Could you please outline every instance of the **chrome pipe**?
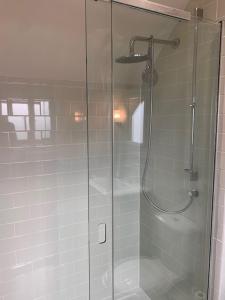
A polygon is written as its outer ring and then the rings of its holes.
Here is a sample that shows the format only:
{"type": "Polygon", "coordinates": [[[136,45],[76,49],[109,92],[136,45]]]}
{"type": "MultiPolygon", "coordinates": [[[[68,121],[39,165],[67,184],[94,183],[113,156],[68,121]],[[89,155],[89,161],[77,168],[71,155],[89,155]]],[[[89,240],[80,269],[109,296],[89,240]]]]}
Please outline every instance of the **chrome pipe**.
{"type": "Polygon", "coordinates": [[[153,88],[154,66],[154,39],[152,35],[149,40],[148,57],[149,55],[149,65],[151,65],[151,79],[149,83],[150,85],[150,112],[148,122],[147,130],[148,135],[147,148],[145,161],[144,168],[141,179],[141,191],[148,203],[153,206],[156,210],[162,213],[171,214],[180,214],[184,212],[191,206],[193,202],[195,197],[198,197],[198,191],[194,190],[194,189],[188,192],[189,200],[183,208],[175,210],[165,209],[161,207],[154,201],[153,197],[150,192],[146,190],[145,182],[147,174],[147,171],[150,166],[150,159],[152,144],[152,128],[153,106],[153,88]]]}
{"type": "Polygon", "coordinates": [[[195,137],[196,117],[196,108],[197,102],[196,104],[197,96],[197,64],[198,46],[197,48],[198,40],[198,17],[195,21],[194,36],[194,46],[195,44],[194,51],[193,59],[192,80],[192,103],[190,104],[191,112],[191,127],[190,148],[190,166],[188,170],[189,170],[190,178],[191,181],[196,181],[198,178],[198,173],[195,169],[194,158],[195,160],[195,137]]]}
{"type": "Polygon", "coordinates": [[[132,57],[135,53],[134,46],[135,46],[135,42],[146,42],[148,43],[152,41],[155,45],[156,42],[158,44],[169,45],[175,48],[179,46],[180,42],[180,39],[167,40],[161,39],[157,39],[152,36],[148,37],[138,36],[134,36],[134,37],[130,39],[129,46],[130,50],[130,54],[132,57]]]}

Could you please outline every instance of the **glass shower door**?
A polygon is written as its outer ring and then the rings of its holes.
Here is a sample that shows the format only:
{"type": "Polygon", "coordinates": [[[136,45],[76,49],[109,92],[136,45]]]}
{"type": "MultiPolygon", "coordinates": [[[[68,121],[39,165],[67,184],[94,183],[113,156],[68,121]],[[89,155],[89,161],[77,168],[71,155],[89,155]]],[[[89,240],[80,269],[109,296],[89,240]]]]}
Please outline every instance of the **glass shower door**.
{"type": "Polygon", "coordinates": [[[111,3],[99,1],[86,0],[87,58],[87,84],[88,116],[88,149],[89,171],[89,257],[90,277],[89,296],[90,300],[95,300],[112,299],[112,214],[112,115],[111,86],[111,3]]]}
{"type": "Polygon", "coordinates": [[[113,121],[114,126],[113,149],[113,167],[114,257],[114,299],[189,300],[207,297],[209,264],[213,178],[214,169],[215,133],[219,56],[220,25],[196,20],[184,21],[139,10],[118,4],[112,4],[113,64],[113,121]]]}
{"type": "Polygon", "coordinates": [[[85,44],[80,15],[85,14],[83,1],[75,1],[25,0],[23,1],[0,1],[1,26],[0,35],[3,42],[1,46],[0,61],[1,68],[0,75],[0,270],[0,299],[11,300],[43,300],[88,299],[89,275],[88,252],[88,198],[87,135],[85,67],[85,44]],[[74,27],[81,30],[74,31],[74,27]]]}

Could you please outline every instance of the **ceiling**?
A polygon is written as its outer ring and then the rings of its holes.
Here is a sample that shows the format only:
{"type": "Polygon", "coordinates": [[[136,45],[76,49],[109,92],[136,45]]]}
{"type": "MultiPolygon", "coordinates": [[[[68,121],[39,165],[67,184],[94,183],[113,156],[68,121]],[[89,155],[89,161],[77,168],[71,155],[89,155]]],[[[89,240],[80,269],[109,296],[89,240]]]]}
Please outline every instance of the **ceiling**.
{"type": "MultiPolygon", "coordinates": [[[[125,56],[129,55],[129,42],[132,37],[137,36],[141,36],[148,37],[152,35],[156,38],[161,39],[169,39],[175,27],[181,23],[176,19],[168,17],[131,8],[127,8],[126,6],[115,4],[112,11],[113,37],[113,54],[114,70],[113,74],[114,83],[123,84],[140,84],[143,70],[145,69],[146,62],[133,64],[121,64],[115,63],[115,59],[121,56],[125,56]]],[[[148,45],[145,43],[136,43],[135,49],[136,53],[147,54],[148,45]]],[[[154,61],[156,61],[162,47],[169,47],[167,46],[160,46],[159,44],[155,44],[154,49],[154,61]]],[[[100,48],[104,45],[99,45],[99,51],[95,53],[101,52],[100,48]]]]}
{"type": "MultiPolygon", "coordinates": [[[[77,0],[0,0],[0,39],[1,43],[0,56],[0,76],[15,77],[61,80],[85,81],[85,58],[86,54],[85,43],[85,0],[77,0]]],[[[90,1],[89,1],[91,7],[88,15],[93,23],[89,28],[89,39],[90,51],[93,51],[92,55],[100,58],[95,62],[95,67],[102,63],[102,55],[105,50],[106,41],[108,32],[105,27],[105,5],[100,2],[90,1]]],[[[145,14],[144,18],[137,16],[132,12],[134,18],[128,18],[126,23],[126,14],[122,8],[121,12],[117,11],[118,19],[117,29],[118,39],[121,39],[121,35],[125,37],[125,42],[129,38],[130,34],[137,33],[149,34],[149,28],[153,29],[154,33],[161,33],[165,35],[172,27],[165,28],[165,22],[156,19],[151,21],[145,14]],[[118,29],[119,27],[123,28],[120,33],[118,29]],[[126,37],[126,29],[129,34],[126,37]]],[[[187,4],[188,0],[155,0],[156,2],[184,9],[187,4]]],[[[124,42],[122,51],[127,51],[127,44],[124,42]]]]}

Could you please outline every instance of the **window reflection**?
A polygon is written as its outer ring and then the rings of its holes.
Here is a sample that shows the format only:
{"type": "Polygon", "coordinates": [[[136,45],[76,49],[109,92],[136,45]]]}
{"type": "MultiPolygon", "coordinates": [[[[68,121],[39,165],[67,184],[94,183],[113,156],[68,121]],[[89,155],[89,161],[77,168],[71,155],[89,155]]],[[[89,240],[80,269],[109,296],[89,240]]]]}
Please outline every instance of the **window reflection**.
{"type": "Polygon", "coordinates": [[[1,114],[7,116],[8,114],[8,108],[7,101],[2,101],[1,104],[1,114]]]}
{"type": "Polygon", "coordinates": [[[13,102],[12,105],[12,113],[15,117],[15,115],[21,116],[22,115],[26,115],[30,114],[28,112],[28,105],[27,103],[23,103],[13,102]]]}
{"type": "Polygon", "coordinates": [[[46,139],[50,139],[51,135],[51,123],[49,99],[30,99],[12,98],[0,100],[0,108],[1,122],[5,131],[14,132],[15,134],[15,139],[18,141],[24,141],[30,139],[39,140],[46,139]]]}
{"type": "Polygon", "coordinates": [[[137,107],[132,115],[132,141],[136,143],[141,144],[143,143],[143,134],[144,110],[144,102],[141,102],[137,107]]]}
{"type": "Polygon", "coordinates": [[[45,99],[44,100],[42,99],[38,99],[40,100],[36,100],[34,104],[34,111],[35,115],[42,115],[44,116],[49,115],[49,100],[45,99]]]}

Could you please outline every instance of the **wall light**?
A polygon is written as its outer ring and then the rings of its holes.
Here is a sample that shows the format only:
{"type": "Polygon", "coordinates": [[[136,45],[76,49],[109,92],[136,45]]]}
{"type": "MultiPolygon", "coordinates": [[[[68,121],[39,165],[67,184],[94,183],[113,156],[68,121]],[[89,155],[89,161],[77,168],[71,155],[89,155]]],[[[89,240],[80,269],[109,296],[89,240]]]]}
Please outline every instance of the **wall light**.
{"type": "Polygon", "coordinates": [[[82,112],[74,112],[74,121],[77,123],[81,122],[86,120],[86,117],[84,113],[82,112]]]}
{"type": "Polygon", "coordinates": [[[123,108],[119,108],[121,109],[114,109],[113,114],[113,119],[115,123],[124,123],[126,121],[127,117],[126,110],[123,108]]]}

